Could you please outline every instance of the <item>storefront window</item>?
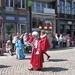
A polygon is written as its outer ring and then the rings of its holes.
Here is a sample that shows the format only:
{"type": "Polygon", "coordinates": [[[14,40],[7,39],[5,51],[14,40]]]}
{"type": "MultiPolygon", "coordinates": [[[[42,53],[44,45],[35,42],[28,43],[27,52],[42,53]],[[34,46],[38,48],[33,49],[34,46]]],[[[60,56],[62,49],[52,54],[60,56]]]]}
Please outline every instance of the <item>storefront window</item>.
{"type": "Polygon", "coordinates": [[[21,8],[25,8],[26,2],[26,0],[18,0],[18,7],[21,8]]]}
{"type": "Polygon", "coordinates": [[[6,30],[5,28],[5,31],[7,34],[12,34],[12,36],[15,32],[15,27],[13,23],[6,23],[5,26],[6,30]]]}
{"type": "Polygon", "coordinates": [[[73,26],[73,29],[75,29],[75,26],[73,26]]]}
{"type": "Polygon", "coordinates": [[[6,0],[6,6],[9,7],[13,7],[13,1],[15,0],[6,0]]]}
{"type": "Polygon", "coordinates": [[[18,32],[21,34],[26,32],[26,25],[24,24],[18,24],[18,32]]]}

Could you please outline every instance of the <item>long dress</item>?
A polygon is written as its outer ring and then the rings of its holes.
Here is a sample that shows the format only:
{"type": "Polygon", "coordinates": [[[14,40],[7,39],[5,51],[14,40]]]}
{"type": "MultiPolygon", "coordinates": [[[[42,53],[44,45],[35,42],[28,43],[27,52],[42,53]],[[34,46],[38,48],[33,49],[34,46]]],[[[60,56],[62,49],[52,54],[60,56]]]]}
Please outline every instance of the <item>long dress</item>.
{"type": "Polygon", "coordinates": [[[23,52],[23,46],[21,40],[18,40],[15,45],[16,47],[16,58],[20,59],[21,57],[22,59],[25,58],[25,56],[23,52]]]}
{"type": "Polygon", "coordinates": [[[30,62],[32,66],[33,69],[36,70],[44,68],[43,67],[43,53],[41,49],[41,44],[40,39],[38,40],[34,39],[33,44],[34,44],[34,48],[33,49],[31,58],[30,62]],[[36,53],[39,52],[38,54],[36,53]]]}
{"type": "Polygon", "coordinates": [[[42,36],[41,39],[41,43],[42,51],[45,52],[49,49],[47,48],[50,48],[50,44],[46,35],[46,34],[42,36]]]}

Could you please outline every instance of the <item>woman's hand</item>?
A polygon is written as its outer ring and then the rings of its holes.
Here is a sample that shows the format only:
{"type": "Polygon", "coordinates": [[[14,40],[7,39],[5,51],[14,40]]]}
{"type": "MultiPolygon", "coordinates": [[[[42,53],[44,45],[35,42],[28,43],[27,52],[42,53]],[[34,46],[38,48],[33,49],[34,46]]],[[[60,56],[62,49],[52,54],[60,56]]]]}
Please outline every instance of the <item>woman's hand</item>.
{"type": "Polygon", "coordinates": [[[39,55],[39,51],[38,52],[37,50],[36,55],[39,55]]]}

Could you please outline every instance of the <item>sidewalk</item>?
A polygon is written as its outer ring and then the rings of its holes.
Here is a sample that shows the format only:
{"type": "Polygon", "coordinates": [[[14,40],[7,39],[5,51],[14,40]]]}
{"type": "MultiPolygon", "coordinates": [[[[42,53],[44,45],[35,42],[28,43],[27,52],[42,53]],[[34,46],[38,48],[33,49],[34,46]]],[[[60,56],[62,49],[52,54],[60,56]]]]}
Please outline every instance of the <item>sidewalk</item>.
{"type": "Polygon", "coordinates": [[[0,56],[0,75],[75,75],[75,63],[74,65],[75,61],[75,48],[73,47],[69,48],[67,48],[55,49],[56,50],[50,49],[48,52],[48,53],[51,57],[48,62],[46,59],[47,58],[44,54],[45,63],[44,61],[44,69],[43,69],[40,71],[29,71],[28,68],[30,68],[30,58],[31,54],[27,54],[25,59],[23,60],[19,60],[15,59],[15,54],[14,56],[10,56],[10,55],[6,53],[4,55],[6,56],[0,56]]]}

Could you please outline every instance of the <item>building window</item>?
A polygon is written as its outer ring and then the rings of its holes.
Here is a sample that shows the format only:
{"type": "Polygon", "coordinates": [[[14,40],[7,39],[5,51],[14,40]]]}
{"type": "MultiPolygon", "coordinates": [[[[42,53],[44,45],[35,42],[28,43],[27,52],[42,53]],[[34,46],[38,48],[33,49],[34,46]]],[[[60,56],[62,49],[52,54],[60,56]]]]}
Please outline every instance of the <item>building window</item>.
{"type": "Polygon", "coordinates": [[[37,5],[36,9],[36,12],[40,12],[40,2],[36,2],[36,7],[37,5]]]}
{"type": "Polygon", "coordinates": [[[0,8],[1,6],[1,0],[0,1],[0,8]]]}
{"type": "Polygon", "coordinates": [[[37,12],[41,13],[39,12],[43,13],[44,12],[44,8],[51,8],[51,7],[50,3],[45,2],[33,1],[32,6],[32,10],[33,12],[37,12]]]}
{"type": "Polygon", "coordinates": [[[47,3],[47,8],[51,8],[52,7],[51,3],[47,3]]]}
{"type": "Polygon", "coordinates": [[[60,0],[60,13],[65,13],[65,2],[62,0],[60,0]]]}
{"type": "Polygon", "coordinates": [[[18,7],[21,8],[26,8],[26,0],[18,0],[18,7]]]}
{"type": "Polygon", "coordinates": [[[73,9],[74,7],[74,16],[75,14],[75,2],[74,5],[73,9]]]}
{"type": "Polygon", "coordinates": [[[67,14],[71,14],[72,8],[71,2],[68,1],[67,4],[67,14]]]}
{"type": "Polygon", "coordinates": [[[9,7],[13,7],[14,6],[14,2],[13,1],[15,0],[6,0],[6,6],[9,7]]]}
{"type": "Polygon", "coordinates": [[[42,13],[44,10],[45,7],[46,9],[46,3],[43,2],[42,5],[42,13]]]}
{"type": "Polygon", "coordinates": [[[36,12],[34,11],[36,11],[35,7],[36,9],[36,2],[32,2],[32,11],[36,12]]]}

